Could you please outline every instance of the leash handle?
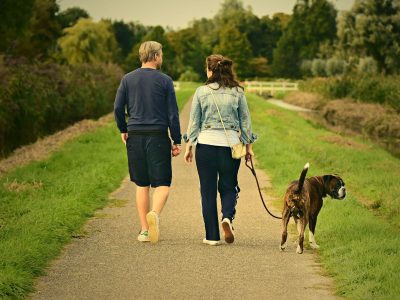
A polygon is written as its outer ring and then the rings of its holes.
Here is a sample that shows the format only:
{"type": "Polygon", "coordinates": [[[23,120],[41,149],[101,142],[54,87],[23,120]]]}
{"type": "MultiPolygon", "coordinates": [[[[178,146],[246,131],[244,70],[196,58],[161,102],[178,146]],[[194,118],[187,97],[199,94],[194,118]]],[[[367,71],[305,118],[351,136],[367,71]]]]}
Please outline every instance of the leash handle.
{"type": "Polygon", "coordinates": [[[251,156],[249,159],[246,159],[245,166],[249,168],[255,178],[257,185],[260,197],[260,198],[265,209],[268,213],[270,215],[274,218],[278,219],[282,219],[282,217],[276,216],[270,212],[266,205],[264,200],[262,194],[259,183],[254,166],[253,161],[251,156]],[[251,164],[251,166],[249,166],[249,165],[249,160],[251,164]]]}

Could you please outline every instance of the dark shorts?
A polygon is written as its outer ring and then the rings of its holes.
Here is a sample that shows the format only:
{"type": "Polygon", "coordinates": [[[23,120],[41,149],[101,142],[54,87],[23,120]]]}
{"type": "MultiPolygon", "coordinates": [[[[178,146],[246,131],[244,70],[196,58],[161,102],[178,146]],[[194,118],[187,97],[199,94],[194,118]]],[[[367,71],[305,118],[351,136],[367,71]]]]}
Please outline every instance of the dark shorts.
{"type": "Polygon", "coordinates": [[[172,178],[171,155],[171,141],[167,133],[159,134],[139,134],[130,132],[126,143],[130,178],[134,182],[139,186],[144,187],[149,186],[153,187],[164,186],[170,186],[172,178]]]}

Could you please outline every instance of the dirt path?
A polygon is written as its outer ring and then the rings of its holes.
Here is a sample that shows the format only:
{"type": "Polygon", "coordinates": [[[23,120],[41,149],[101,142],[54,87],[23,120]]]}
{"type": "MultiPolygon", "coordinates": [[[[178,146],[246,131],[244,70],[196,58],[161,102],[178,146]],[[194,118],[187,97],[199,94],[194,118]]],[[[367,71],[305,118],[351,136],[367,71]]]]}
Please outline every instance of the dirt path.
{"type": "MultiPolygon", "coordinates": [[[[336,299],[332,291],[332,279],[323,276],[321,268],[313,251],[307,249],[303,255],[295,254],[295,245],[290,242],[286,252],[279,252],[280,230],[280,222],[267,216],[258,197],[255,183],[248,170],[242,165],[239,176],[241,191],[235,220],[236,240],[234,244],[212,247],[202,244],[204,231],[200,208],[199,187],[195,164],[186,166],[181,156],[173,160],[173,186],[168,203],[161,217],[161,240],[157,245],[143,244],[136,241],[139,225],[134,198],[134,186],[126,178],[119,189],[112,194],[111,205],[97,212],[97,217],[90,219],[85,227],[87,235],[68,244],[59,259],[52,262],[47,275],[38,279],[36,285],[37,291],[30,299],[206,299],[228,298],[241,299],[322,299],[336,299]]],[[[262,186],[268,186],[269,182],[265,174],[258,170],[262,186]]],[[[187,104],[182,115],[182,123],[186,126],[189,106],[187,104]]]]}

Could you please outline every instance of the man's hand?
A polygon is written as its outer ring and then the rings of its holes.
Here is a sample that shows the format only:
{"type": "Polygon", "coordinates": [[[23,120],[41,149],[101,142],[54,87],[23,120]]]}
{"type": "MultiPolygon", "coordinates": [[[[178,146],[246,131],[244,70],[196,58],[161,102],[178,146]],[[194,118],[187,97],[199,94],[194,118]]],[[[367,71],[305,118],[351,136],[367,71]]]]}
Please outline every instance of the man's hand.
{"type": "Polygon", "coordinates": [[[128,137],[128,134],[126,133],[121,133],[121,138],[124,144],[126,145],[126,141],[128,137]]]}
{"type": "Polygon", "coordinates": [[[171,150],[172,156],[174,157],[178,156],[181,152],[181,145],[173,144],[171,150]]]}

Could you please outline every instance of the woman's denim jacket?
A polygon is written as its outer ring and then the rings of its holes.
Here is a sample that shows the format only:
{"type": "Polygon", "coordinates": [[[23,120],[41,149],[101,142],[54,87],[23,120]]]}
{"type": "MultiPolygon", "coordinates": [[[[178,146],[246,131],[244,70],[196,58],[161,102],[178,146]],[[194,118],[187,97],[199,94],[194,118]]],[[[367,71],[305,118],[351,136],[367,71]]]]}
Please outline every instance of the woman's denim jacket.
{"type": "Polygon", "coordinates": [[[245,144],[253,143],[258,137],[252,131],[251,119],[245,95],[241,88],[218,88],[218,83],[211,83],[211,84],[199,87],[196,91],[193,98],[188,128],[186,133],[183,137],[186,143],[189,141],[193,144],[197,144],[197,138],[201,130],[216,129],[223,129],[218,112],[213,100],[211,92],[211,87],[213,93],[225,126],[226,130],[234,130],[240,133],[240,140],[245,144]]]}

